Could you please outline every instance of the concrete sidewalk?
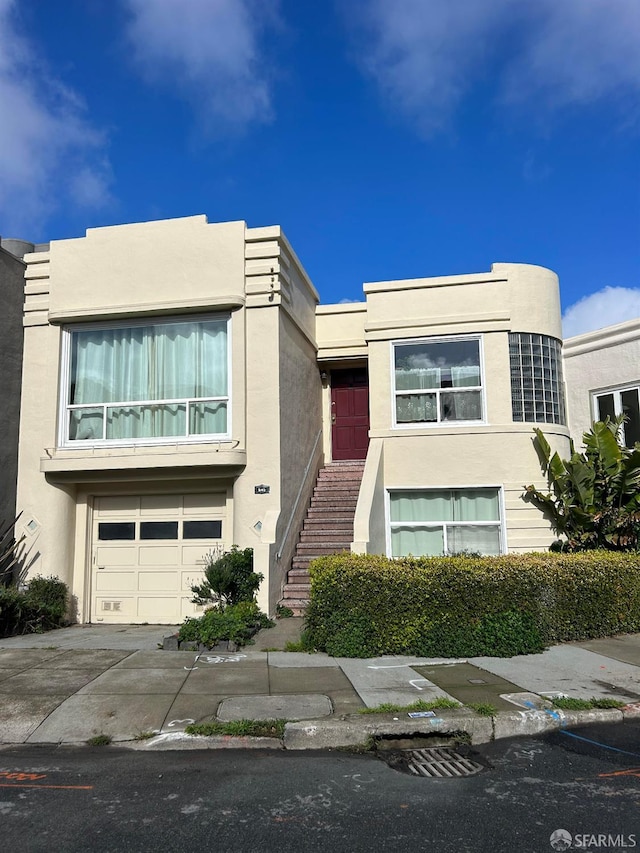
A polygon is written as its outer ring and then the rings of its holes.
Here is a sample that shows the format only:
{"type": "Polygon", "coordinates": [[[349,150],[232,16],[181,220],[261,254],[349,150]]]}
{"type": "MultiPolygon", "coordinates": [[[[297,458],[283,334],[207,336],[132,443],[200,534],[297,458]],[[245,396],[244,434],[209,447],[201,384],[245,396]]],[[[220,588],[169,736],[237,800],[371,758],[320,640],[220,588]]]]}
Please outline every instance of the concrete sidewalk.
{"type": "MultiPolygon", "coordinates": [[[[553,647],[541,654],[508,659],[483,657],[461,660],[390,657],[363,660],[332,658],[326,655],[278,651],[299,635],[302,620],[286,619],[259,634],[256,643],[235,654],[172,652],[158,649],[163,637],[173,632],[171,626],[77,626],[48,633],[0,640],[0,743],[82,743],[99,734],[108,735],[115,742],[129,742],[146,749],[201,745],[205,739],[186,736],[183,729],[191,722],[244,719],[289,719],[283,744],[290,749],[358,745],[370,737],[466,731],[474,743],[511,735],[534,733],[565,724],[640,716],[640,634],[553,647]],[[357,711],[387,703],[404,706],[421,699],[428,701],[440,698],[454,699],[464,704],[488,703],[499,711],[493,718],[480,716],[468,708],[438,711],[435,716],[412,720],[405,711],[362,716],[357,711]],[[558,693],[577,698],[614,698],[628,704],[624,710],[563,712],[552,709],[543,698],[558,693]]],[[[206,745],[229,745],[229,740],[206,739],[206,745]]]]}

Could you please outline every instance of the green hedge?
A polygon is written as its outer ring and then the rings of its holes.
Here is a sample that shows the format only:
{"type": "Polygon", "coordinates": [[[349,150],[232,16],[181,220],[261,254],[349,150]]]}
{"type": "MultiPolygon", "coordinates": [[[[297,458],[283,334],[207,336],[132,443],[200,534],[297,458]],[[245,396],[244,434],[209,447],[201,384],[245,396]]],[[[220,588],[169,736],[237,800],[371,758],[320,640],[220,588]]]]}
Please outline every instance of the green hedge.
{"type": "Polygon", "coordinates": [[[47,631],[59,627],[64,624],[67,608],[68,590],[66,584],[56,578],[43,578],[38,576],[30,580],[24,589],[19,590],[14,586],[0,588],[0,638],[21,634],[47,631]]]}
{"type": "Polygon", "coordinates": [[[486,655],[507,656],[541,651],[550,643],[640,631],[640,558],[636,555],[596,551],[572,554],[534,553],[496,557],[459,557],[389,559],[383,556],[346,554],[318,558],[311,565],[311,602],[307,611],[305,643],[335,656],[366,657],[384,654],[408,654],[449,657],[486,655]]]}

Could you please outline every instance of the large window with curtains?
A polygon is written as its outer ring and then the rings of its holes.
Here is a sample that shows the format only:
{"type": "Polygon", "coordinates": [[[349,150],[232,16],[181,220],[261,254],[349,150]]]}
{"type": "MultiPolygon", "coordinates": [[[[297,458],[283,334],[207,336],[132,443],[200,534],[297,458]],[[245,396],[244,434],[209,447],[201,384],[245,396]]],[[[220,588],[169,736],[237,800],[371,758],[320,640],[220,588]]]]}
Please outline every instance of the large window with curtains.
{"type": "Polygon", "coordinates": [[[397,342],[393,344],[395,400],[395,422],[397,426],[403,426],[424,424],[432,425],[483,420],[481,353],[481,340],[477,338],[427,339],[417,341],[397,342]]]}
{"type": "Polygon", "coordinates": [[[62,444],[76,446],[81,443],[159,443],[163,441],[192,441],[208,437],[226,437],[229,431],[229,316],[168,321],[75,327],[66,330],[64,344],[63,399],[61,433],[62,444]]]}
{"type": "Polygon", "coordinates": [[[492,555],[500,554],[504,551],[499,488],[484,488],[398,490],[389,492],[390,550],[391,556],[434,556],[470,552],[492,555]]]}

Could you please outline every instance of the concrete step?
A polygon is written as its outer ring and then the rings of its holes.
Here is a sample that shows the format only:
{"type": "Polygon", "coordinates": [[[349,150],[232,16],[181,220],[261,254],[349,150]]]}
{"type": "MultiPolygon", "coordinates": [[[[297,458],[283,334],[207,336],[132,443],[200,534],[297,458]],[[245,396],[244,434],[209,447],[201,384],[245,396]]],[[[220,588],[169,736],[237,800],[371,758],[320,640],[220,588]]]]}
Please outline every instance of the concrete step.
{"type": "Polygon", "coordinates": [[[323,504],[316,506],[311,506],[307,512],[307,520],[312,521],[316,519],[320,520],[330,518],[340,522],[347,521],[352,521],[354,515],[355,507],[336,508],[330,504],[323,504]]]}
{"type": "Polygon", "coordinates": [[[349,546],[341,542],[328,542],[324,544],[314,543],[307,544],[301,543],[296,552],[296,556],[301,557],[307,556],[311,557],[329,555],[349,551],[349,546]]]}
{"type": "Polygon", "coordinates": [[[337,495],[334,493],[329,493],[325,494],[314,495],[311,500],[311,507],[333,506],[337,508],[342,507],[355,509],[357,502],[357,494],[352,495],[346,494],[337,495]]]}
{"type": "Polygon", "coordinates": [[[289,582],[294,583],[308,583],[310,579],[309,573],[307,569],[290,569],[288,574],[289,582]]]}
{"type": "Polygon", "coordinates": [[[285,585],[283,597],[284,599],[291,598],[297,599],[302,598],[308,598],[310,594],[310,583],[305,584],[303,583],[288,583],[285,585]]]}
{"type": "Polygon", "coordinates": [[[315,541],[321,542],[332,541],[349,542],[349,545],[353,539],[353,527],[341,530],[337,530],[332,526],[326,529],[320,528],[305,530],[301,531],[300,542],[308,543],[315,541]]]}
{"type": "Polygon", "coordinates": [[[307,607],[309,603],[309,599],[287,599],[285,606],[289,607],[292,611],[294,616],[304,616],[306,612],[307,607]]]}
{"type": "Polygon", "coordinates": [[[304,615],[310,594],[310,582],[308,568],[311,561],[317,557],[350,551],[350,546],[353,536],[353,523],[364,467],[364,461],[348,461],[328,464],[319,473],[294,556],[283,593],[283,603],[297,614],[304,615]]]}
{"type": "Polygon", "coordinates": [[[353,528],[354,517],[355,513],[352,509],[349,513],[343,512],[337,514],[324,508],[322,511],[314,513],[306,518],[303,524],[303,529],[324,529],[347,530],[353,528]]]}

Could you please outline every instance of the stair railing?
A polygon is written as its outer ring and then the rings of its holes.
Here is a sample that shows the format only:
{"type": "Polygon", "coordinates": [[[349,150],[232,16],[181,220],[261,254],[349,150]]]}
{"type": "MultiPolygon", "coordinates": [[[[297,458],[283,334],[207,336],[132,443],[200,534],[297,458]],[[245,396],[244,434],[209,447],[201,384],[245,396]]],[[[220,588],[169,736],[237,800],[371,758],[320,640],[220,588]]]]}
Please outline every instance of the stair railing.
{"type": "Polygon", "coordinates": [[[301,480],[300,486],[284,533],[278,550],[276,553],[276,560],[279,561],[281,559],[284,548],[289,536],[294,519],[298,509],[299,504],[307,482],[308,475],[313,463],[320,440],[324,430],[320,429],[317,435],[309,458],[301,480]]]}

